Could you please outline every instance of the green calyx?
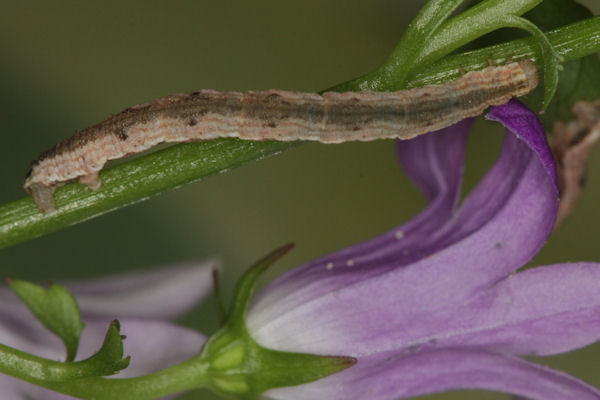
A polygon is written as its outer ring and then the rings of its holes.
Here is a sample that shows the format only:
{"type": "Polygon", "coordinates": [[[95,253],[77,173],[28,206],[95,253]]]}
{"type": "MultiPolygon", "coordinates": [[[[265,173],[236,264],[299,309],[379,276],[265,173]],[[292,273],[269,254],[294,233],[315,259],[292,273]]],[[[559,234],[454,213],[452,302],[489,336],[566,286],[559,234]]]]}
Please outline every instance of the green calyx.
{"type": "Polygon", "coordinates": [[[356,358],[340,356],[324,356],[311,354],[277,351],[266,348],[257,343],[248,333],[245,322],[246,311],[255,288],[258,277],[275,261],[291,249],[293,245],[287,245],[271,253],[249,268],[237,284],[233,303],[225,325],[207,341],[200,356],[209,365],[206,373],[211,388],[217,392],[245,399],[254,399],[267,390],[278,387],[293,386],[314,381],[343,370],[355,364],[356,358]]]}

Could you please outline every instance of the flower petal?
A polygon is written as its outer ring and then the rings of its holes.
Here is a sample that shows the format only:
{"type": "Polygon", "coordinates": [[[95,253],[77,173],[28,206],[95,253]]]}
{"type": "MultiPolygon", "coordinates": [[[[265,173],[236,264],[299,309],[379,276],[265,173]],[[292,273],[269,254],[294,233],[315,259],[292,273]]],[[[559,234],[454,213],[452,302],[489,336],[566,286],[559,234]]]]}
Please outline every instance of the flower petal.
{"type": "Polygon", "coordinates": [[[212,287],[212,270],[218,267],[218,261],[209,261],[201,264],[189,264],[174,266],[147,271],[122,274],[82,281],[72,281],[62,283],[76,296],[83,318],[96,317],[114,318],[133,317],[139,317],[163,319],[173,319],[187,312],[197,304],[199,300],[208,294],[212,287]]]}
{"type": "Polygon", "coordinates": [[[35,399],[39,399],[43,398],[46,399],[46,397],[35,397],[31,396],[27,393],[25,393],[23,389],[25,385],[30,386],[33,390],[33,385],[25,383],[15,378],[11,377],[7,375],[0,374],[0,387],[2,392],[2,396],[7,399],[12,400],[27,400],[32,398],[35,399]]]}
{"type": "MultiPolygon", "coordinates": [[[[520,138],[508,134],[498,161],[482,181],[469,196],[453,218],[426,239],[427,246],[403,249],[418,254],[410,265],[391,259],[360,269],[339,266],[339,272],[322,267],[319,274],[313,274],[311,283],[298,279],[306,288],[298,288],[295,280],[303,271],[294,271],[267,287],[247,316],[250,333],[262,345],[281,350],[362,357],[366,355],[416,345],[433,337],[444,336],[460,308],[480,291],[506,276],[531,259],[545,241],[552,228],[557,208],[557,187],[553,175],[549,174],[541,151],[531,151],[539,141],[545,141],[544,131],[534,115],[518,102],[504,106],[529,124],[520,127],[520,138]]],[[[313,263],[301,269],[314,269],[313,263]]],[[[426,136],[435,138],[444,137],[437,134],[426,136]]]]}
{"type": "Polygon", "coordinates": [[[556,354],[573,350],[600,340],[600,264],[588,263],[562,264],[531,269],[510,276],[492,286],[464,305],[463,309],[457,311],[456,316],[449,324],[447,331],[455,333],[442,338],[437,338],[437,345],[455,346],[460,345],[478,346],[512,354],[535,355],[545,355],[556,354]]]}
{"type": "Polygon", "coordinates": [[[514,357],[497,353],[460,348],[450,348],[433,351],[414,349],[404,354],[384,354],[361,359],[358,364],[342,372],[312,383],[288,388],[275,389],[266,393],[271,399],[304,400],[319,398],[352,400],[357,399],[383,400],[407,398],[444,391],[466,389],[479,389],[503,392],[521,396],[534,400],[562,400],[566,399],[593,400],[600,400],[600,393],[594,387],[567,374],[514,357]]]}
{"type": "Polygon", "coordinates": [[[553,182],[557,187],[557,173],[554,158],[547,142],[545,135],[539,135],[537,131],[544,130],[535,114],[534,114],[516,99],[511,99],[507,104],[497,107],[492,107],[486,117],[486,119],[499,122],[527,144],[530,149],[535,153],[553,182]]]}
{"type": "Polygon", "coordinates": [[[0,287],[0,343],[24,351],[46,358],[58,360],[64,359],[66,355],[63,344],[59,338],[48,331],[39,320],[37,320],[26,306],[18,298],[11,290],[5,287],[0,287]]]}

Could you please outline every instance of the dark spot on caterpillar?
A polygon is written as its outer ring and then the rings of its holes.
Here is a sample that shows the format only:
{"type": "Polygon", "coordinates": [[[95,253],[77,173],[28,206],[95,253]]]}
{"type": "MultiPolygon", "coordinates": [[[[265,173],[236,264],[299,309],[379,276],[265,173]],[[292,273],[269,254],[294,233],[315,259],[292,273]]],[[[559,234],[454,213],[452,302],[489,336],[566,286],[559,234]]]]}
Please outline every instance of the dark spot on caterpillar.
{"type": "Polygon", "coordinates": [[[351,128],[352,131],[357,131],[361,129],[362,128],[358,125],[353,125],[351,128]]]}
{"type": "Polygon", "coordinates": [[[125,132],[124,128],[122,126],[121,128],[117,128],[114,132],[114,133],[120,140],[124,141],[128,139],[128,135],[125,132]]]}
{"type": "Polygon", "coordinates": [[[497,242],[494,246],[495,248],[499,250],[500,249],[502,248],[502,242],[497,242]]]}
{"type": "Polygon", "coordinates": [[[275,128],[277,127],[277,123],[274,120],[270,119],[265,121],[264,120],[263,127],[275,128]]]}
{"type": "Polygon", "coordinates": [[[197,125],[198,121],[194,118],[192,118],[188,121],[188,125],[190,126],[194,126],[197,125]]]}
{"type": "Polygon", "coordinates": [[[190,93],[191,98],[192,97],[197,96],[202,92],[198,91],[194,91],[190,93]]]}
{"type": "Polygon", "coordinates": [[[587,181],[587,175],[585,174],[583,175],[582,175],[578,183],[579,187],[583,189],[584,188],[586,187],[587,181]]]}

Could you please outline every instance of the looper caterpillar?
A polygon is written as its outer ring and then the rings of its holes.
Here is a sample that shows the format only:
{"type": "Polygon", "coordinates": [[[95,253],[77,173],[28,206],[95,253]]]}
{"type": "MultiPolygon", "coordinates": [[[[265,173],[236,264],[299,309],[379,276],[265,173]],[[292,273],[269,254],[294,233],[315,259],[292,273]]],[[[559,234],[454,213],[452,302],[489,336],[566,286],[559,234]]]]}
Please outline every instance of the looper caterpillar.
{"type": "Polygon", "coordinates": [[[96,191],[101,185],[98,173],[108,161],[144,151],[159,143],[207,140],[222,137],[236,137],[247,140],[271,140],[282,141],[311,140],[326,143],[337,143],[349,141],[367,141],[386,138],[408,139],[420,134],[446,127],[466,118],[479,115],[490,105],[502,105],[514,96],[522,96],[532,91],[538,84],[537,70],[533,61],[525,59],[502,66],[491,66],[479,71],[471,71],[450,83],[394,92],[357,92],[316,94],[276,90],[240,92],[198,91],[187,94],[176,94],[131,107],[95,125],[84,129],[41,154],[33,163],[24,185],[27,192],[31,193],[39,209],[45,213],[55,210],[53,191],[59,186],[76,179],[96,191]]]}

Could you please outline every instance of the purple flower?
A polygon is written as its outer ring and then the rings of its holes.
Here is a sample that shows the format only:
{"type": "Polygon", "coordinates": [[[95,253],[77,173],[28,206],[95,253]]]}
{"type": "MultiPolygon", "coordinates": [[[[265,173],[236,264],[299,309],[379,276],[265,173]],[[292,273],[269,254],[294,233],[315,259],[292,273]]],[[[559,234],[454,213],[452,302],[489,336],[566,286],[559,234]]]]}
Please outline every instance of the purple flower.
{"type": "Polygon", "coordinates": [[[458,206],[466,136],[472,122],[465,121],[439,132],[397,143],[401,165],[429,199],[430,205],[420,214],[405,224],[369,241],[321,258],[288,272],[274,281],[259,294],[248,314],[248,331],[263,346],[280,350],[353,356],[359,360],[355,366],[313,383],[268,391],[269,397],[280,399],[398,399],[457,389],[486,389],[514,394],[533,399],[600,399],[600,391],[568,375],[527,361],[517,356],[559,354],[593,343],[600,338],[600,265],[589,263],[559,264],[514,273],[537,253],[550,233],[556,216],[558,196],[554,163],[541,126],[534,114],[516,101],[492,109],[487,118],[504,124],[508,131],[499,159],[471,194],[458,206]]]}
{"type": "MultiPolygon", "coordinates": [[[[182,265],[156,270],[104,278],[99,280],[64,283],[76,297],[81,309],[82,318],[86,323],[81,339],[77,359],[85,359],[100,348],[110,321],[119,317],[123,332],[128,338],[123,342],[125,353],[132,356],[130,366],[114,377],[121,378],[147,374],[180,362],[198,353],[206,339],[200,332],[168,322],[193,308],[212,288],[211,277],[215,262],[198,265],[182,265]]],[[[0,287],[0,343],[40,356],[55,360],[65,360],[64,346],[58,337],[51,334],[29,311],[13,292],[5,287],[0,287]]],[[[0,373],[0,398],[13,400],[28,399],[62,400],[73,398],[16,379],[0,373]]]]}
{"type": "MultiPolygon", "coordinates": [[[[600,265],[588,263],[554,265],[513,273],[536,254],[552,230],[558,202],[554,165],[543,131],[535,116],[516,101],[493,109],[488,116],[509,128],[501,155],[487,176],[458,207],[465,146],[470,120],[438,132],[397,144],[402,166],[430,200],[430,205],[411,221],[376,238],[309,263],[284,274],[260,292],[247,314],[248,332],[263,346],[277,350],[357,357],[357,364],[339,373],[309,384],[269,390],[265,395],[278,399],[397,399],[456,389],[485,389],[501,391],[535,399],[600,399],[600,392],[573,377],[521,359],[520,355],[552,355],[581,347],[600,339],[600,265]]],[[[131,366],[116,378],[151,372],[197,354],[205,338],[199,334],[163,321],[188,309],[210,288],[209,267],[165,271],[70,286],[81,306],[84,320],[89,321],[82,340],[80,359],[90,354],[101,341],[109,319],[121,318],[126,353],[132,356],[131,366]]],[[[49,358],[62,359],[64,351],[60,342],[45,332],[8,291],[0,291],[0,342],[49,358]]],[[[0,388],[14,398],[32,397],[50,399],[49,391],[0,375],[0,388]]]]}

